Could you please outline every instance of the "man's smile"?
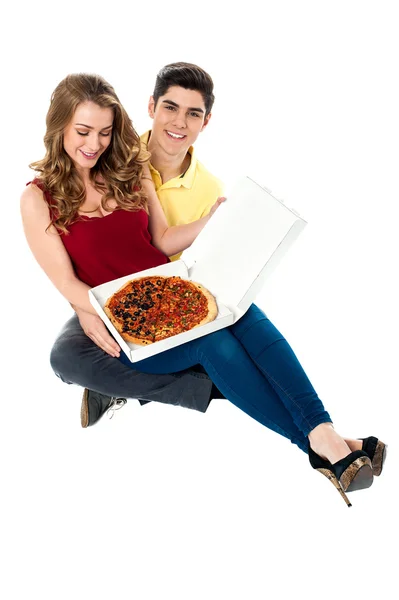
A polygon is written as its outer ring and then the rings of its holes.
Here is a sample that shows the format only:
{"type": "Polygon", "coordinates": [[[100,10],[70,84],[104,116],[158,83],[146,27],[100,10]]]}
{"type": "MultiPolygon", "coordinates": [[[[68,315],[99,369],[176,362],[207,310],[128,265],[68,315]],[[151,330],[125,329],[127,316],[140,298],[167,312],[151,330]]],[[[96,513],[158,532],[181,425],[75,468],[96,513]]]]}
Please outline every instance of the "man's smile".
{"type": "Polygon", "coordinates": [[[181,140],[187,137],[187,136],[183,134],[179,134],[168,130],[165,130],[167,135],[171,138],[174,139],[181,140]]]}

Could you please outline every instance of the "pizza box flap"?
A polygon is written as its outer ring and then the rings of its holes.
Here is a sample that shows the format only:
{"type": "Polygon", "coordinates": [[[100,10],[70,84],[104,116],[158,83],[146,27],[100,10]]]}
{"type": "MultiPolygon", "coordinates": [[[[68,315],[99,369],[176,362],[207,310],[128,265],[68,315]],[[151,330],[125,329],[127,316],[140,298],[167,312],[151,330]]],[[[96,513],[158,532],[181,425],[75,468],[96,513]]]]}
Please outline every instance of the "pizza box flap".
{"type": "Polygon", "coordinates": [[[189,269],[190,278],[201,283],[222,302],[231,309],[238,308],[245,312],[263,285],[265,279],[275,268],[306,225],[306,221],[267,190],[248,177],[240,177],[226,195],[227,199],[218,209],[190,247],[182,253],[181,259],[189,269]]]}

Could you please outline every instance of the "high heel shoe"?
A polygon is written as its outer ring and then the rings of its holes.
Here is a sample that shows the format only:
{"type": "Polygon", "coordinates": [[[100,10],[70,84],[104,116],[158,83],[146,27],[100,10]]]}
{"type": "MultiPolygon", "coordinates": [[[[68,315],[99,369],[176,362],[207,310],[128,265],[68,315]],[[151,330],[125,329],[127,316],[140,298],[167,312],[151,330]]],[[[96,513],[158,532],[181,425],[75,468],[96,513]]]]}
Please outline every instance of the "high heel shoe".
{"type": "Polygon", "coordinates": [[[359,438],[363,440],[362,449],[369,457],[371,461],[372,465],[373,475],[378,477],[381,473],[386,458],[387,452],[387,445],[373,436],[366,438],[359,438]]]}
{"type": "Polygon", "coordinates": [[[345,492],[350,492],[370,487],[373,482],[373,476],[371,460],[365,451],[357,450],[332,465],[328,460],[322,458],[316,453],[312,449],[309,444],[308,454],[311,466],[327,477],[334,485],[346,503],[348,507],[352,506],[345,492]]]}

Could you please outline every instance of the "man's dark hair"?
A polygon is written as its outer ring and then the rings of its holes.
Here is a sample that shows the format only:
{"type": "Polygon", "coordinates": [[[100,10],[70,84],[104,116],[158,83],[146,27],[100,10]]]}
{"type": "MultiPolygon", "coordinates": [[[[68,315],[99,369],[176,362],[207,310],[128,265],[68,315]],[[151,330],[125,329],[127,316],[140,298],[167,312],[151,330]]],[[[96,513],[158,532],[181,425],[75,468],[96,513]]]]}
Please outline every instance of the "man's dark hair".
{"type": "Polygon", "coordinates": [[[202,95],[204,102],[206,111],[205,115],[210,114],[215,98],[213,92],[213,82],[209,74],[197,65],[184,62],[176,62],[164,66],[159,72],[157,76],[153,96],[156,107],[159,97],[165,95],[168,89],[173,86],[179,86],[186,89],[198,91],[202,95]]]}

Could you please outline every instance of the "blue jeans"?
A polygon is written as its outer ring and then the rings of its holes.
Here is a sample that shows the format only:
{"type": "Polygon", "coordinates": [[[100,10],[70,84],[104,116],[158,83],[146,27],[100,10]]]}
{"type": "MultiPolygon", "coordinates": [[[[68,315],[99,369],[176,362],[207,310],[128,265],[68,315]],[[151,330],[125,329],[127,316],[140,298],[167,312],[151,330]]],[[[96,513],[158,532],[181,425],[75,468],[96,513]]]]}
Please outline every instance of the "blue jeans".
{"type": "Polygon", "coordinates": [[[260,309],[253,304],[241,319],[234,325],[186,343],[139,362],[132,363],[122,351],[120,359],[124,364],[141,372],[159,374],[181,371],[197,364],[201,364],[209,376],[226,398],[239,408],[262,424],[289,439],[306,453],[308,449],[308,434],[314,427],[331,419],[288,343],[260,309]]]}

